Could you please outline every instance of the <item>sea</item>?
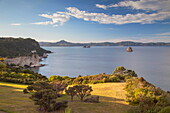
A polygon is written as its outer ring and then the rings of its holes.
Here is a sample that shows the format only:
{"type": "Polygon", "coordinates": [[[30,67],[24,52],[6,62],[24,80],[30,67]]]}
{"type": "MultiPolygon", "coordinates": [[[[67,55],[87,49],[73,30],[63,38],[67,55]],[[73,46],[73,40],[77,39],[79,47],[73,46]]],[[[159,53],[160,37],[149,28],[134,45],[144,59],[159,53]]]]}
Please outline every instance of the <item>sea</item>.
{"type": "Polygon", "coordinates": [[[170,91],[170,47],[145,46],[132,46],[133,52],[127,52],[126,50],[127,46],[92,46],[91,48],[75,47],[41,47],[54,53],[49,54],[48,58],[43,59],[40,64],[45,64],[47,65],[39,68],[35,68],[34,71],[36,71],[48,77],[52,75],[58,75],[63,76],[76,77],[79,75],[85,76],[86,75],[93,75],[101,73],[111,74],[114,69],[119,66],[123,66],[127,69],[129,69],[133,70],[137,73],[138,77],[143,77],[149,82],[153,84],[158,87],[162,88],[163,90],[170,91]]]}

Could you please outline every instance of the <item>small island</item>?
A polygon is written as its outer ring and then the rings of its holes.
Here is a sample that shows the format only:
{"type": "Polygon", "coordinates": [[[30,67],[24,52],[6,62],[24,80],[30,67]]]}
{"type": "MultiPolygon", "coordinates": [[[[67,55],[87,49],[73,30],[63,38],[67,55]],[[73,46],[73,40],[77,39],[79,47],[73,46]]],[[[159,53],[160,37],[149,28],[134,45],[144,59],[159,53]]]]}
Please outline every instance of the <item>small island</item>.
{"type": "Polygon", "coordinates": [[[90,45],[86,45],[84,46],[82,47],[84,48],[90,48],[90,45]]]}
{"type": "Polygon", "coordinates": [[[129,47],[125,50],[128,52],[133,52],[133,51],[132,47],[129,47]]]}

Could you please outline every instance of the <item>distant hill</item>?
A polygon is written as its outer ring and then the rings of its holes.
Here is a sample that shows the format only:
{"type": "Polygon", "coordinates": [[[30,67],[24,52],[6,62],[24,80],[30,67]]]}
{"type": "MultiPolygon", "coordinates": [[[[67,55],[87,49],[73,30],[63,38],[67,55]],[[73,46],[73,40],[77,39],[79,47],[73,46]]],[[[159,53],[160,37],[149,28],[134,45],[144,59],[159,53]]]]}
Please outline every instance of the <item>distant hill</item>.
{"type": "Polygon", "coordinates": [[[68,42],[64,40],[62,40],[58,42],[39,42],[40,46],[68,46],[66,47],[73,46],[83,46],[87,45],[92,46],[170,46],[170,43],[161,42],[153,43],[155,42],[151,43],[153,42],[148,43],[134,42],[130,41],[116,42],[117,43],[112,42],[108,42],[94,43],[76,43],[68,42]]]}
{"type": "Polygon", "coordinates": [[[48,51],[40,47],[39,43],[33,39],[29,38],[25,39],[21,38],[0,38],[0,57],[13,57],[22,56],[26,56],[31,54],[31,51],[36,50],[37,54],[41,56],[45,53],[49,53],[51,51],[48,51]]]}

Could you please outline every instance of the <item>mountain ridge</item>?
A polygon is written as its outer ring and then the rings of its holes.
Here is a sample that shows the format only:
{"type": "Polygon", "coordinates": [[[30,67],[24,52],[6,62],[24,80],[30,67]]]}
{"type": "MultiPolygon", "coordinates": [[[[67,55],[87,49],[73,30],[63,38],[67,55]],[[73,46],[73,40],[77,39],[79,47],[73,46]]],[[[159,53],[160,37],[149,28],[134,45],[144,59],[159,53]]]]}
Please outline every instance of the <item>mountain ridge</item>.
{"type": "Polygon", "coordinates": [[[39,42],[40,46],[57,46],[61,47],[59,46],[64,47],[79,46],[84,46],[88,45],[91,46],[170,46],[170,42],[166,43],[167,42],[150,42],[146,43],[140,42],[127,41],[115,42],[102,42],[96,43],[98,42],[83,43],[76,43],[70,42],[63,40],[61,40],[57,42],[39,42]]]}

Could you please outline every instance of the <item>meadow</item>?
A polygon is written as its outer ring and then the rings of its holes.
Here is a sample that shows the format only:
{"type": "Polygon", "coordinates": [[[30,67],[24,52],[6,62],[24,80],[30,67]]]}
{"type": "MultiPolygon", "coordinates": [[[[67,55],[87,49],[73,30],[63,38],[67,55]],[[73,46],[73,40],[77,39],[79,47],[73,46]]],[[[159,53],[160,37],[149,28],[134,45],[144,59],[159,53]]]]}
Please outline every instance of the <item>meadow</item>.
{"type": "MultiPolygon", "coordinates": [[[[125,102],[125,91],[122,89],[125,87],[126,83],[103,83],[101,84],[93,84],[91,85],[93,90],[92,95],[98,95],[100,100],[100,103],[87,103],[81,102],[75,97],[73,102],[70,101],[70,97],[66,95],[60,98],[57,99],[60,100],[69,100],[68,105],[74,113],[126,113],[126,111],[132,107],[125,102]]],[[[27,87],[27,85],[15,84],[14,83],[0,82],[0,113],[2,112],[13,113],[36,113],[37,111],[37,105],[36,107],[31,99],[29,99],[30,94],[23,94],[23,89],[27,87]]]]}

